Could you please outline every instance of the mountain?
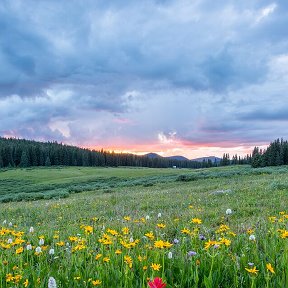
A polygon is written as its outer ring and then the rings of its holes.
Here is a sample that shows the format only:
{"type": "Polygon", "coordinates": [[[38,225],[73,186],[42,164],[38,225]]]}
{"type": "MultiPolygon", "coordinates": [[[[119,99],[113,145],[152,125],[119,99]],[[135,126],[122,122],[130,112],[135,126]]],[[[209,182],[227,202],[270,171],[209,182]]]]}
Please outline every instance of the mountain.
{"type": "Polygon", "coordinates": [[[147,157],[151,159],[160,158],[164,158],[156,153],[149,153],[142,156],[147,157]]]}
{"type": "Polygon", "coordinates": [[[189,159],[183,156],[168,156],[170,157],[165,157],[165,158],[174,160],[185,161],[189,161],[189,159]]]}
{"type": "Polygon", "coordinates": [[[194,161],[201,162],[205,161],[203,162],[208,162],[208,160],[211,160],[212,163],[217,162],[215,163],[219,163],[221,160],[221,158],[214,156],[210,156],[206,157],[202,157],[193,159],[190,160],[194,161]]]}

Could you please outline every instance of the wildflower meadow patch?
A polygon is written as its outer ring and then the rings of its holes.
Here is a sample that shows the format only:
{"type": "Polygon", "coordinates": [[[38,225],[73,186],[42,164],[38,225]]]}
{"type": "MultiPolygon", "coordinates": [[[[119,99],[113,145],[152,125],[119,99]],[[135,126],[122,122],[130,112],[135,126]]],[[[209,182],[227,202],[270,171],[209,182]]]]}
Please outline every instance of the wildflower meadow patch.
{"type": "Polygon", "coordinates": [[[0,287],[150,287],[288,287],[288,212],[285,206],[288,200],[287,191],[271,189],[268,184],[271,180],[280,182],[288,175],[284,173],[274,173],[269,174],[246,174],[227,177],[206,178],[194,181],[160,183],[152,186],[115,187],[115,194],[97,193],[90,191],[73,195],[66,199],[43,200],[31,202],[2,203],[0,207],[0,287]],[[211,194],[211,191],[232,189],[234,193],[222,194],[211,194]]]}

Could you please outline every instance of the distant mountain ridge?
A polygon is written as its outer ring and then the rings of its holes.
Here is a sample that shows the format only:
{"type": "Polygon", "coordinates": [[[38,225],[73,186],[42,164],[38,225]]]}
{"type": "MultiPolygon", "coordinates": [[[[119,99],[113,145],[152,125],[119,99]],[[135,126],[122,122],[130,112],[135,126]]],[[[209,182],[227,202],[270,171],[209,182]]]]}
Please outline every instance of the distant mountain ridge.
{"type": "Polygon", "coordinates": [[[164,157],[156,153],[149,153],[144,155],[142,155],[151,159],[159,158],[163,158],[175,160],[184,161],[190,161],[203,162],[207,162],[210,160],[213,164],[214,162],[219,163],[221,160],[221,158],[214,156],[210,156],[197,158],[193,159],[189,159],[185,157],[180,155],[170,156],[164,157]]]}

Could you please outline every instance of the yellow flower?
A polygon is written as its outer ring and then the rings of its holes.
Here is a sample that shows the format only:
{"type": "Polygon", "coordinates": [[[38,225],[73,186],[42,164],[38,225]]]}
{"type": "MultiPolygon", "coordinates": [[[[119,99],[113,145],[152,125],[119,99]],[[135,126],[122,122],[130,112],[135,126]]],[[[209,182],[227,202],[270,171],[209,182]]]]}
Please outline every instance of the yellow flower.
{"type": "Polygon", "coordinates": [[[131,220],[131,217],[127,216],[126,217],[125,215],[124,220],[129,221],[131,220]]]}
{"type": "Polygon", "coordinates": [[[115,252],[116,255],[117,253],[117,255],[122,253],[123,252],[119,249],[118,248],[115,252]]]}
{"type": "Polygon", "coordinates": [[[103,263],[104,262],[108,263],[110,260],[110,258],[108,257],[104,257],[103,259],[103,263]]]}
{"type": "Polygon", "coordinates": [[[26,279],[23,284],[24,284],[24,287],[26,287],[30,284],[29,283],[28,279],[26,279]]]}
{"type": "Polygon", "coordinates": [[[63,241],[59,241],[61,242],[57,242],[56,245],[61,247],[65,245],[65,242],[63,241]]]}
{"type": "Polygon", "coordinates": [[[160,269],[162,266],[160,264],[152,263],[150,267],[155,271],[160,271],[160,269]]]}
{"type": "Polygon", "coordinates": [[[144,235],[149,238],[151,240],[155,239],[154,238],[154,236],[153,232],[149,232],[144,235]]]}
{"type": "Polygon", "coordinates": [[[247,233],[250,235],[254,233],[254,230],[250,228],[250,229],[247,230],[247,233]]]}
{"type": "Polygon", "coordinates": [[[259,270],[256,269],[256,266],[254,266],[254,267],[250,269],[251,268],[245,268],[245,270],[252,274],[258,275],[257,274],[259,270]]]}
{"type": "Polygon", "coordinates": [[[98,280],[94,280],[91,282],[93,286],[97,286],[101,284],[103,282],[101,281],[97,279],[98,280]]]}
{"type": "Polygon", "coordinates": [[[128,268],[132,268],[132,264],[133,262],[131,257],[127,255],[124,256],[124,262],[130,267],[128,268]]]}
{"type": "Polygon", "coordinates": [[[116,230],[110,229],[108,227],[107,232],[107,233],[112,234],[110,235],[117,236],[119,234],[116,230]]]}
{"type": "Polygon", "coordinates": [[[224,238],[223,237],[220,241],[220,243],[226,245],[226,246],[230,246],[231,242],[231,240],[224,238]]]}
{"type": "Polygon", "coordinates": [[[143,266],[143,271],[145,271],[149,268],[147,266],[143,266]]]}
{"type": "Polygon", "coordinates": [[[162,228],[161,229],[166,227],[166,225],[162,223],[158,223],[157,226],[158,228],[162,228]]]}
{"type": "Polygon", "coordinates": [[[198,218],[193,218],[191,221],[192,223],[197,224],[201,224],[202,222],[202,220],[198,218]]]}
{"type": "Polygon", "coordinates": [[[191,231],[189,229],[185,228],[181,230],[181,233],[184,234],[189,234],[187,235],[191,234],[191,231]]]}
{"type": "Polygon", "coordinates": [[[93,233],[93,227],[91,226],[84,226],[84,230],[86,234],[90,234],[93,233]]]}
{"type": "Polygon", "coordinates": [[[267,271],[269,271],[274,274],[275,274],[274,268],[272,267],[271,263],[267,263],[266,266],[267,271]]]}
{"type": "Polygon", "coordinates": [[[127,227],[123,227],[122,229],[122,233],[125,235],[129,234],[129,228],[127,227]]]}
{"type": "Polygon", "coordinates": [[[21,247],[17,249],[16,250],[16,254],[20,254],[25,250],[23,249],[25,248],[21,247]]]}
{"type": "Polygon", "coordinates": [[[95,257],[96,260],[99,260],[102,256],[102,254],[97,254],[95,257]]]}

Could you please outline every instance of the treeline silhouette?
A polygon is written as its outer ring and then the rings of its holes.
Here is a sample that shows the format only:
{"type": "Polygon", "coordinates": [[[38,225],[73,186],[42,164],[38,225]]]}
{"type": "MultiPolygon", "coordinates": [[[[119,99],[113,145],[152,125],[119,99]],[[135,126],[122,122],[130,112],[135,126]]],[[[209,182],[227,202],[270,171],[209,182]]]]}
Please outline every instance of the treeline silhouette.
{"type": "Polygon", "coordinates": [[[272,141],[266,150],[262,150],[258,148],[260,147],[255,147],[252,153],[252,161],[251,163],[252,167],[258,167],[273,166],[288,165],[288,142],[283,140],[284,139],[278,139],[273,142],[272,141]]]}
{"type": "Polygon", "coordinates": [[[175,166],[178,168],[205,168],[215,166],[219,165],[211,161],[199,162],[195,161],[170,159],[162,157],[152,158],[124,153],[117,153],[105,151],[103,149],[99,151],[86,149],[55,142],[41,142],[30,140],[0,137],[0,168],[7,167],[20,167],[43,166],[108,166],[110,167],[125,166],[161,168],[166,168],[175,166]]]}

